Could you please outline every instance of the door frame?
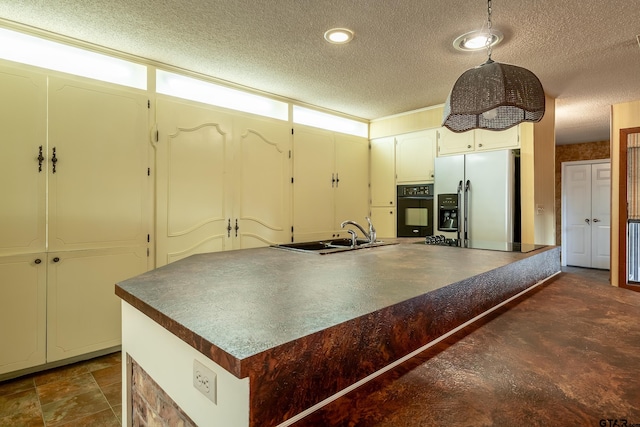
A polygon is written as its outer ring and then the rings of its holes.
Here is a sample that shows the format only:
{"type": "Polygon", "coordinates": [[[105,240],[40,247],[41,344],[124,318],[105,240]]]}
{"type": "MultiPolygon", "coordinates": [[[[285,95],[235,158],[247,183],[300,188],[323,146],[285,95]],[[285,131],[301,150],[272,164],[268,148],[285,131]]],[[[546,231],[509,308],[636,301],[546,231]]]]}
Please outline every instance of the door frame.
{"type": "MultiPolygon", "coordinates": [[[[565,203],[566,187],[566,178],[567,174],[566,169],[570,166],[583,165],[587,164],[589,165],[603,163],[607,163],[611,164],[611,159],[595,159],[591,160],[569,161],[561,163],[561,243],[561,266],[567,266],[567,261],[566,244],[567,240],[566,225],[566,211],[567,207],[565,203]]],[[[612,270],[611,261],[610,262],[610,271],[612,270]]],[[[609,210],[611,211],[611,200],[609,210]]]]}
{"type": "Polygon", "coordinates": [[[628,218],[627,211],[627,143],[628,135],[636,133],[640,133],[640,127],[620,129],[619,140],[619,195],[618,199],[619,203],[618,208],[619,215],[618,216],[618,265],[616,266],[618,274],[618,286],[640,292],[640,288],[636,285],[629,285],[628,281],[627,262],[627,222],[628,218]]]}

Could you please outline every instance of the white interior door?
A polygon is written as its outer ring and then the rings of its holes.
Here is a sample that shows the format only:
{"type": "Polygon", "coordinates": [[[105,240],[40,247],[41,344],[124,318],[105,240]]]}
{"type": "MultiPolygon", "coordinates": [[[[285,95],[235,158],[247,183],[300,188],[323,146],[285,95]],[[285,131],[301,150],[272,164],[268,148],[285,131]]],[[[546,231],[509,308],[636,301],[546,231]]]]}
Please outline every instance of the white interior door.
{"type": "Polygon", "coordinates": [[[564,264],[581,267],[610,269],[610,163],[606,162],[599,163],[588,163],[568,164],[563,167],[563,240],[564,264]]]}
{"type": "Polygon", "coordinates": [[[591,199],[592,203],[591,210],[592,219],[591,232],[591,265],[593,268],[610,269],[610,210],[611,188],[611,170],[610,163],[592,164],[592,194],[591,199]]]}

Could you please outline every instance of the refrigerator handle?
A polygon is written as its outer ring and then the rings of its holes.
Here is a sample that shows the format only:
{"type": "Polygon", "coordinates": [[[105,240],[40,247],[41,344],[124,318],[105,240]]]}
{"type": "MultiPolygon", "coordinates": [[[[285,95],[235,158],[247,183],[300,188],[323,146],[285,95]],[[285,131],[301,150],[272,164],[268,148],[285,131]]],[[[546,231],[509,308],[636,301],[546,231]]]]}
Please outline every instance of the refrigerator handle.
{"type": "MultiPolygon", "coordinates": [[[[460,218],[458,215],[457,239],[459,245],[461,246],[462,241],[461,240],[461,228],[463,224],[460,223],[460,218]]],[[[463,181],[461,180],[460,179],[459,184],[457,189],[458,199],[458,206],[462,198],[462,193],[463,181]]]]}
{"type": "Polygon", "coordinates": [[[468,246],[469,230],[469,207],[470,185],[470,180],[467,180],[465,185],[464,196],[464,244],[466,248],[468,246]]]}

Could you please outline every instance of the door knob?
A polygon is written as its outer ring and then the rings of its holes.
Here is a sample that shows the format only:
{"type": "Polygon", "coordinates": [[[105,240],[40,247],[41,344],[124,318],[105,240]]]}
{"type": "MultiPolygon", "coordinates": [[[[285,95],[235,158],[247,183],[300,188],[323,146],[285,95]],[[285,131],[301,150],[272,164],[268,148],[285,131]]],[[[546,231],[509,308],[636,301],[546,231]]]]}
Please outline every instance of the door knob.
{"type": "Polygon", "coordinates": [[[588,219],[589,218],[585,219],[585,222],[588,224],[590,224],[590,220],[588,219]]]}
{"type": "Polygon", "coordinates": [[[600,222],[600,220],[596,218],[594,218],[593,221],[595,223],[600,222]]]}

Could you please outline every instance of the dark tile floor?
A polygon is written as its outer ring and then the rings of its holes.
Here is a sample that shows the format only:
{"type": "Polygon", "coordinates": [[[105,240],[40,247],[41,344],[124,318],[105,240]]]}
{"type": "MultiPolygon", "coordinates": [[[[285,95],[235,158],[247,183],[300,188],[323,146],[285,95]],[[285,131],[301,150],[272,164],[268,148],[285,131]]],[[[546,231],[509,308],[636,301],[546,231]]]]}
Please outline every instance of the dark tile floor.
{"type": "Polygon", "coordinates": [[[89,426],[94,427],[119,427],[121,423],[121,353],[117,352],[112,354],[0,383],[0,427],[36,426],[57,427],[89,426]]]}

